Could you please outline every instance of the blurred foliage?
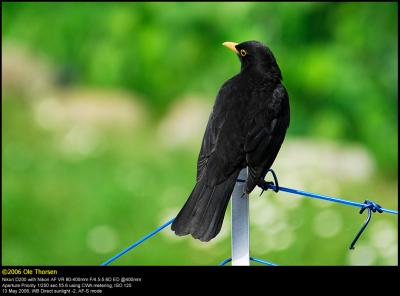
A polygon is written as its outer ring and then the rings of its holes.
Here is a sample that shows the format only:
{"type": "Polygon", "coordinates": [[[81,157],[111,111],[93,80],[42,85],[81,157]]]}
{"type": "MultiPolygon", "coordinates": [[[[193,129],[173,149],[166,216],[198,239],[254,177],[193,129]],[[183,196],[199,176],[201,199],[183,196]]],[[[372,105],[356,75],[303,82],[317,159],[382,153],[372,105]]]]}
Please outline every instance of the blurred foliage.
{"type": "Polygon", "coordinates": [[[228,40],[240,42],[254,39],[262,41],[271,47],[283,72],[284,81],[289,91],[293,113],[289,133],[355,141],[366,144],[376,157],[383,170],[393,175],[398,169],[392,165],[397,162],[397,112],[397,71],[398,60],[397,15],[397,3],[212,3],[164,3],[61,3],[56,5],[49,3],[5,3],[3,13],[3,40],[19,40],[37,52],[46,54],[53,62],[70,70],[76,83],[100,86],[122,87],[141,93],[147,102],[157,114],[163,113],[172,101],[178,98],[181,93],[194,92],[206,93],[212,101],[222,82],[239,71],[239,63],[220,46],[221,42],[228,40]]]}
{"type": "MultiPolygon", "coordinates": [[[[3,185],[2,230],[2,263],[8,265],[98,265],[113,255],[173,217],[186,199],[194,184],[197,150],[175,149],[160,149],[160,143],[153,138],[154,131],[151,126],[137,131],[107,129],[102,131],[96,147],[93,152],[85,156],[60,152],[57,148],[64,134],[44,130],[36,125],[31,112],[24,102],[17,100],[8,100],[3,103],[3,140],[2,156],[5,161],[2,167],[3,185]],[[108,230],[100,231],[105,225],[108,230]]],[[[360,239],[354,252],[347,249],[365,219],[355,208],[280,193],[266,192],[260,199],[258,188],[251,197],[251,243],[252,255],[282,265],[347,265],[354,264],[395,265],[397,261],[397,217],[385,214],[375,214],[369,227],[360,239]]],[[[230,257],[230,208],[228,208],[222,231],[216,239],[205,245],[189,236],[177,237],[167,228],[144,244],[117,260],[114,265],[216,265],[224,259],[230,257]]],[[[380,176],[374,176],[373,182],[342,183],[338,195],[355,200],[372,199],[388,208],[397,209],[397,186],[380,176]]]]}
{"type": "MultiPolygon", "coordinates": [[[[331,139],[338,142],[355,142],[363,145],[371,152],[378,165],[374,180],[358,184],[341,183],[340,194],[347,197],[378,196],[388,209],[396,207],[398,155],[397,114],[398,46],[398,3],[86,3],[3,3],[2,8],[2,44],[17,43],[46,58],[57,68],[60,76],[68,86],[80,86],[110,89],[125,89],[138,94],[151,113],[151,123],[137,130],[104,129],[98,136],[96,149],[87,156],[75,159],[60,153],[58,146],[65,133],[42,129],[36,122],[30,106],[18,96],[2,100],[3,178],[2,252],[4,264],[97,264],[170,218],[172,214],[166,210],[178,209],[193,187],[198,149],[164,149],[154,137],[156,124],[164,118],[172,104],[187,94],[200,94],[211,103],[223,82],[239,71],[239,61],[219,44],[225,41],[261,40],[272,49],[281,68],[291,102],[291,122],[289,136],[331,139]],[[92,244],[101,245],[113,237],[115,245],[107,251],[97,250],[92,244]],[[102,230],[92,233],[96,225],[108,225],[114,230],[102,230]]],[[[322,238],[309,229],[316,227],[321,210],[330,219],[329,210],[308,201],[288,212],[286,223],[297,226],[291,238],[293,242],[285,248],[264,247],[263,242],[274,241],[253,225],[252,245],[257,246],[252,255],[284,265],[349,265],[349,255],[346,248],[361,225],[363,217],[354,218],[354,209],[334,207],[342,229],[338,234],[322,238]]],[[[117,264],[153,265],[216,264],[229,256],[229,235],[207,248],[190,238],[177,238],[163,233],[121,260],[117,264]]],[[[367,238],[361,245],[361,255],[370,258],[369,264],[392,264],[398,253],[385,257],[388,252],[376,233],[374,244],[382,248],[371,255],[367,238]]],[[[377,222],[398,228],[394,217],[380,216],[372,218],[377,222]]],[[[276,208],[281,201],[268,192],[266,199],[276,208]]],[[[282,245],[288,241],[289,237],[281,237],[282,245]]]]}

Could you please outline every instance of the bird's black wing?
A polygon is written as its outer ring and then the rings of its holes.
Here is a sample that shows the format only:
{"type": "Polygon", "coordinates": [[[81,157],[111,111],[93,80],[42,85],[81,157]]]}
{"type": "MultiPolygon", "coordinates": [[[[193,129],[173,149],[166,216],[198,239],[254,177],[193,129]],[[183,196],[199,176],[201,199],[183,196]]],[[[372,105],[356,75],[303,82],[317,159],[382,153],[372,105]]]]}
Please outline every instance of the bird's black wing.
{"type": "Polygon", "coordinates": [[[215,150],[216,142],[218,135],[225,121],[225,118],[216,118],[215,114],[213,109],[210,115],[202,142],[197,164],[197,182],[201,178],[206,167],[209,159],[212,154],[215,150]]]}
{"type": "Polygon", "coordinates": [[[235,119],[238,108],[237,104],[241,101],[236,99],[237,94],[233,86],[236,77],[233,77],[222,86],[218,94],[206,128],[198,158],[197,169],[197,181],[199,181],[208,169],[209,172],[208,177],[211,183],[218,183],[223,181],[236,169],[240,159],[239,155],[241,154],[240,145],[240,141],[239,136],[235,130],[239,124],[235,119]]]}
{"type": "Polygon", "coordinates": [[[204,241],[208,241],[217,235],[221,228],[227,206],[240,170],[245,164],[245,156],[243,152],[243,134],[240,128],[241,121],[238,117],[244,105],[242,98],[235,87],[235,83],[228,81],[220,90],[206,129],[204,136],[198,161],[197,174],[197,181],[188,199],[172,224],[171,228],[178,235],[183,235],[190,234],[194,237],[204,241]]]}
{"type": "Polygon", "coordinates": [[[246,190],[249,194],[260,182],[260,178],[264,178],[266,171],[270,168],[276,157],[283,141],[290,120],[289,101],[287,92],[283,85],[279,84],[273,89],[272,93],[266,89],[256,94],[255,102],[258,104],[257,108],[252,108],[254,112],[249,120],[249,127],[245,142],[246,161],[249,169],[249,173],[246,190]]]}

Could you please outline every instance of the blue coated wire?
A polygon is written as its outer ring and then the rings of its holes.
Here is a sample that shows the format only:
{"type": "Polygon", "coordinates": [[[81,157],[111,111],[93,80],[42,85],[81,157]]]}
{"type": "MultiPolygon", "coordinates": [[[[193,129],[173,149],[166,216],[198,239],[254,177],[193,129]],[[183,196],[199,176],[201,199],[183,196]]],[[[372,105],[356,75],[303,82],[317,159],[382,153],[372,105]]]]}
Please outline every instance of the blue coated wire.
{"type": "Polygon", "coordinates": [[[219,266],[223,266],[232,261],[232,258],[227,258],[229,259],[226,259],[219,264],[219,266]]]}
{"type": "MultiPolygon", "coordinates": [[[[314,198],[320,199],[332,202],[339,203],[347,205],[361,208],[365,207],[365,203],[360,203],[339,198],[332,197],[324,195],[308,192],[296,189],[288,188],[280,186],[278,187],[279,191],[281,191],[304,196],[314,198]]],[[[139,245],[165,228],[171,224],[172,224],[175,219],[175,217],[153,231],[128,247],[122,251],[101,264],[101,266],[106,266],[139,245]]],[[[275,264],[263,260],[250,257],[250,260],[267,265],[276,266],[275,264]]],[[[382,208],[379,209],[383,212],[398,215],[398,211],[382,208]]],[[[226,264],[233,259],[229,258],[220,263],[220,267],[226,264]]],[[[267,186],[275,191],[277,187],[271,184],[267,186]]],[[[237,181],[242,181],[241,179],[237,181]]]]}
{"type": "Polygon", "coordinates": [[[256,262],[266,265],[271,266],[278,266],[278,265],[264,260],[255,258],[254,257],[250,257],[250,260],[256,262]]]}
{"type": "MultiPolygon", "coordinates": [[[[352,201],[346,200],[340,198],[336,198],[324,195],[308,192],[303,191],[296,189],[288,188],[280,186],[279,187],[279,191],[282,191],[294,194],[306,196],[308,197],[320,199],[329,201],[343,204],[362,208],[366,205],[365,204],[352,201]]],[[[387,213],[394,214],[398,215],[398,211],[381,208],[382,211],[387,213]]],[[[273,185],[268,185],[271,189],[275,190],[277,188],[273,185]]]]}
{"type": "Polygon", "coordinates": [[[126,253],[139,245],[162,230],[163,229],[171,224],[172,224],[175,219],[176,218],[173,218],[152,232],[142,238],[125,249],[108,260],[101,264],[101,266],[106,266],[126,253]]]}
{"type": "MultiPolygon", "coordinates": [[[[253,258],[255,257],[249,257],[250,261],[258,262],[259,263],[270,266],[279,266],[275,264],[261,259],[253,258]]],[[[232,258],[227,258],[229,259],[226,259],[219,264],[219,266],[223,266],[232,261],[232,258]]]]}

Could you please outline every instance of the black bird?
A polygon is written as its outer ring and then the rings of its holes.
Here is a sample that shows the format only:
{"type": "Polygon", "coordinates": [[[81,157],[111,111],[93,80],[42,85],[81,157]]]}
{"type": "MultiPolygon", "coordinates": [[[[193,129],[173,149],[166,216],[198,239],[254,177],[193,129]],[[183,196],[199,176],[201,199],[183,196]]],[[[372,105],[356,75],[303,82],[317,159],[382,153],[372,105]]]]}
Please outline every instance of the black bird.
{"type": "Polygon", "coordinates": [[[288,94],[282,83],[281,72],[271,51],[268,47],[257,41],[249,41],[238,44],[231,42],[222,43],[237,54],[241,63],[241,72],[225,82],[219,91],[207,125],[197,163],[197,182],[190,196],[172,224],[172,229],[179,236],[190,234],[195,238],[204,241],[209,241],[217,235],[221,228],[227,206],[239,173],[242,168],[248,167],[249,174],[245,186],[245,193],[249,193],[257,186],[266,188],[264,178],[274,161],[282,144],[290,121],[289,102],[288,94]]]}

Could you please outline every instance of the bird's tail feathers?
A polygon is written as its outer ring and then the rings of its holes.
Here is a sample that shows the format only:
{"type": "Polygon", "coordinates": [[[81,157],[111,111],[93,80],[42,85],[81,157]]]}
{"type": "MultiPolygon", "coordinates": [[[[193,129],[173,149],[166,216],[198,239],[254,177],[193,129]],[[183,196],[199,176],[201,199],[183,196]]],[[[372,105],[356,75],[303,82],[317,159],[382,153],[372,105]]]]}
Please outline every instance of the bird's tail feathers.
{"type": "Polygon", "coordinates": [[[220,232],[222,225],[226,209],[236,181],[239,171],[232,173],[228,179],[221,183],[213,186],[208,186],[205,176],[204,176],[198,181],[186,203],[181,210],[174,221],[171,228],[177,235],[181,236],[191,234],[193,237],[202,241],[208,241],[215,237],[220,232]]]}

